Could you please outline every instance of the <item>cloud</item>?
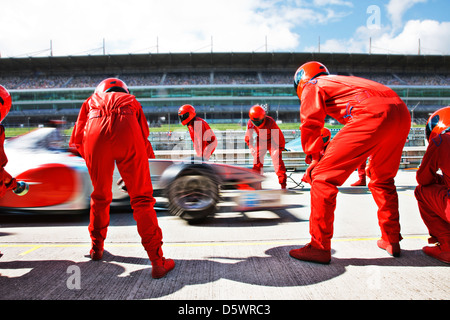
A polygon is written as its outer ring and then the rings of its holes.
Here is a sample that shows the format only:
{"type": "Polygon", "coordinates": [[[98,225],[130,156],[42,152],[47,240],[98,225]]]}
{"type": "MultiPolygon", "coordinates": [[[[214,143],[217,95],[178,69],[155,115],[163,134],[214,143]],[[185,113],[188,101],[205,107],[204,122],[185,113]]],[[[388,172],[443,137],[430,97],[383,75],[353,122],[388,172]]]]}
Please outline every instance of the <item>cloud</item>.
{"type": "MultiPolygon", "coordinates": [[[[54,55],[102,54],[104,38],[106,54],[113,54],[171,52],[227,52],[272,51],[296,51],[302,46],[302,51],[317,51],[316,43],[308,47],[303,38],[311,40],[310,29],[327,28],[327,34],[337,34],[333,32],[348,23],[368,16],[365,11],[359,15],[352,12],[365,6],[358,3],[345,0],[213,0],[172,0],[168,1],[156,0],[84,0],[72,1],[50,0],[17,0],[2,2],[2,31],[0,35],[0,53],[4,56],[49,56],[50,41],[52,41],[54,55]]],[[[428,0],[390,0],[385,7],[389,21],[375,30],[361,24],[350,36],[343,34],[341,39],[336,37],[321,43],[321,52],[369,52],[369,38],[372,38],[372,47],[380,52],[417,52],[419,37],[424,49],[433,48],[437,52],[450,53],[448,41],[448,23],[428,20],[403,23],[405,13],[415,5],[428,0]]]]}
{"type": "MultiPolygon", "coordinates": [[[[420,54],[450,54],[450,42],[445,41],[450,33],[450,22],[441,22],[434,20],[410,20],[403,24],[403,19],[406,11],[412,8],[415,4],[427,2],[427,0],[391,0],[386,6],[389,19],[387,24],[381,24],[376,28],[372,28],[371,26],[363,25],[357,28],[351,37],[329,39],[320,45],[320,52],[327,52],[362,53],[367,53],[418,54],[419,50],[419,38],[420,40],[420,54]]],[[[313,52],[318,50],[317,46],[309,46],[304,49],[313,52]]]]}
{"type": "Polygon", "coordinates": [[[352,2],[344,0],[316,0],[312,1],[296,0],[228,0],[224,1],[198,0],[172,0],[168,1],[154,0],[94,0],[83,0],[73,1],[49,0],[32,1],[26,0],[14,0],[2,4],[2,33],[0,33],[0,51],[3,56],[50,55],[50,41],[52,41],[53,55],[103,54],[103,38],[106,54],[113,54],[171,52],[216,52],[265,51],[294,51],[299,46],[301,38],[298,28],[320,25],[326,25],[340,20],[349,14],[348,9],[353,6],[352,2]]]}
{"type": "Polygon", "coordinates": [[[353,3],[351,1],[337,0],[314,0],[314,5],[319,6],[339,5],[343,6],[352,7],[353,7],[353,3]]]}
{"type": "Polygon", "coordinates": [[[432,20],[409,20],[406,24],[401,33],[392,37],[390,33],[385,33],[380,37],[374,40],[373,44],[375,48],[375,52],[385,52],[409,54],[417,54],[419,51],[419,38],[420,40],[420,54],[450,54],[450,43],[442,39],[447,39],[450,32],[450,22],[440,22],[432,20]]]}
{"type": "MultiPolygon", "coordinates": [[[[390,27],[383,27],[378,30],[371,30],[364,26],[358,28],[353,37],[346,39],[330,39],[321,44],[320,48],[321,52],[348,53],[374,53],[384,54],[388,53],[395,54],[419,54],[419,38],[420,40],[420,54],[439,55],[443,54],[448,55],[450,52],[450,42],[442,40],[448,38],[450,31],[450,22],[440,22],[433,20],[410,20],[405,25],[401,32],[397,35],[392,35],[390,27]],[[371,37],[371,48],[369,48],[370,42],[371,37]]],[[[306,48],[306,51],[317,51],[317,47],[311,46],[306,48]]]]}
{"type": "Polygon", "coordinates": [[[102,54],[103,39],[105,39],[107,53],[117,54],[143,52],[184,52],[211,51],[211,41],[214,51],[241,51],[264,50],[267,36],[268,50],[286,50],[296,48],[300,37],[292,31],[298,17],[304,12],[292,10],[281,1],[273,0],[229,0],[225,1],[193,0],[189,1],[181,0],[162,1],[154,0],[141,1],[137,0],[97,0],[93,1],[83,0],[74,1],[46,0],[35,1],[15,0],[2,5],[2,32],[0,36],[0,49],[4,57],[36,52],[42,49],[47,56],[50,42],[52,39],[54,55],[102,54]]]}
{"type": "Polygon", "coordinates": [[[401,28],[403,24],[402,21],[403,16],[407,10],[414,6],[415,4],[420,3],[424,3],[428,1],[426,0],[390,0],[388,4],[386,6],[387,11],[392,23],[393,30],[394,32],[401,28]]]}

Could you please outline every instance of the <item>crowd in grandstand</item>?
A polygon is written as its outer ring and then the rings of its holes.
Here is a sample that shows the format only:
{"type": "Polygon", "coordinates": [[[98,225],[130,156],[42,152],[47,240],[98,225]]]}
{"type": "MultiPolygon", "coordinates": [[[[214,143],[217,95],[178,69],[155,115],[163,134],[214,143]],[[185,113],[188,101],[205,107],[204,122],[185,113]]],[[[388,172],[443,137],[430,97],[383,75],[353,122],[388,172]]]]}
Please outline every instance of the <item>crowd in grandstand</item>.
{"type": "MultiPolygon", "coordinates": [[[[94,87],[107,76],[119,77],[125,81],[129,87],[138,86],[173,85],[211,85],[244,84],[291,84],[293,75],[287,72],[222,72],[180,73],[162,73],[134,74],[94,75],[45,75],[41,74],[12,76],[4,75],[0,75],[0,83],[10,89],[37,89],[60,88],[73,88],[94,87]]],[[[450,75],[445,75],[431,74],[427,75],[417,74],[395,74],[391,73],[363,74],[355,74],[354,75],[377,81],[386,85],[407,85],[446,86],[450,85],[450,75]]]]}

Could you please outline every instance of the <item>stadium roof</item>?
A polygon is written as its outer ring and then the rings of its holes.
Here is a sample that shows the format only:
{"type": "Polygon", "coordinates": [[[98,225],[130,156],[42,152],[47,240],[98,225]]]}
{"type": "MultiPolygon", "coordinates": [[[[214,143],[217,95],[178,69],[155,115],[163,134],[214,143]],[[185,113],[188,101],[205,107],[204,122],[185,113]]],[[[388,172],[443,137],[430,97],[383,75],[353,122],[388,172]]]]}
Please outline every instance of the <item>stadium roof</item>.
{"type": "Polygon", "coordinates": [[[322,61],[333,73],[350,71],[373,72],[437,72],[441,74],[450,74],[450,55],[407,55],[375,54],[329,53],[242,53],[227,52],[229,53],[170,53],[148,54],[108,55],[29,57],[23,58],[0,58],[0,75],[20,73],[32,73],[41,72],[45,74],[80,73],[167,72],[184,72],[220,70],[235,71],[295,71],[302,63],[313,60],[322,61]]]}

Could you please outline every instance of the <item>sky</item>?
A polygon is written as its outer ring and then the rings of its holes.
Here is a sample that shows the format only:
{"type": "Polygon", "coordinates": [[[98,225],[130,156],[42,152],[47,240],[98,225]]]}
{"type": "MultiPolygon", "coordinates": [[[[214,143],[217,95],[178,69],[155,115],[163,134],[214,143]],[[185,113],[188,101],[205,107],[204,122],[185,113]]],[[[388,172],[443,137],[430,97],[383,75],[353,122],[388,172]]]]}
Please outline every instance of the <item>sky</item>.
{"type": "Polygon", "coordinates": [[[269,0],[79,0],[75,1],[61,0],[0,0],[1,15],[0,22],[0,54],[2,58],[8,57],[122,54],[213,52],[314,52],[449,55],[450,51],[450,0],[444,0],[269,0]]]}

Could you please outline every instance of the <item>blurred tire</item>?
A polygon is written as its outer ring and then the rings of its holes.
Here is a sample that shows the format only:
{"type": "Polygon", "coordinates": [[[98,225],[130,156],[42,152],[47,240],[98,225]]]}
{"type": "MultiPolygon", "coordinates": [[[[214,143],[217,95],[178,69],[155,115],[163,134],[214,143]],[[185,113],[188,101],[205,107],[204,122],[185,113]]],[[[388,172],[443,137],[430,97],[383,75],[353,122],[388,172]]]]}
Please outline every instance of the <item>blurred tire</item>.
{"type": "Polygon", "coordinates": [[[217,209],[217,204],[219,200],[219,184],[217,178],[211,173],[198,171],[196,172],[189,172],[185,174],[180,174],[175,180],[171,182],[168,188],[169,211],[172,215],[177,216],[191,223],[197,223],[202,221],[207,217],[214,214],[217,209]]]}

